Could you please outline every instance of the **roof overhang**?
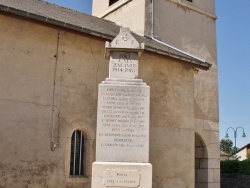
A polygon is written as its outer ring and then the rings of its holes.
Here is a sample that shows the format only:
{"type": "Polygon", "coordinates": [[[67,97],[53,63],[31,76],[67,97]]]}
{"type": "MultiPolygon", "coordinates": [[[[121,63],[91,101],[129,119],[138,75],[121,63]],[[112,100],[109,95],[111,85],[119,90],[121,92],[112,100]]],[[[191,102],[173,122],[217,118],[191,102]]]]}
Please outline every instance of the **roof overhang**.
{"type": "MultiPolygon", "coordinates": [[[[120,26],[116,25],[115,23],[91,16],[72,10],[42,1],[26,0],[18,0],[4,1],[0,0],[0,12],[8,13],[17,16],[24,18],[29,19],[56,26],[79,32],[92,35],[98,37],[111,41],[119,32],[120,26]],[[51,11],[45,11],[49,8],[58,14],[55,15],[51,11]],[[95,24],[91,22],[98,22],[95,24]],[[77,22],[73,19],[76,18],[77,22]],[[102,25],[101,28],[98,24],[102,25]],[[74,22],[71,21],[74,20],[74,22]]],[[[207,70],[211,67],[211,64],[207,62],[193,56],[170,48],[147,37],[141,36],[133,32],[134,37],[140,42],[145,44],[145,50],[151,52],[159,54],[173,58],[190,64],[196,68],[200,69],[207,70]]]]}

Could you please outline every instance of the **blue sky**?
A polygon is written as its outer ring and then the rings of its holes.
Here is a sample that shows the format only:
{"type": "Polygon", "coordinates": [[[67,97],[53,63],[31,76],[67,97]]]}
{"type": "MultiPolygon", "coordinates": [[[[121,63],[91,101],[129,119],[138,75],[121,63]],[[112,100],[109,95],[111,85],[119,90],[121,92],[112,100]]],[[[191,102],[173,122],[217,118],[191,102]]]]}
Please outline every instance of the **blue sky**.
{"type": "MultiPolygon", "coordinates": [[[[240,126],[244,128],[247,135],[246,139],[241,137],[242,133],[240,129],[238,130],[237,147],[241,147],[250,142],[250,0],[239,0],[235,1],[225,0],[216,0],[217,28],[217,48],[218,56],[219,78],[219,97],[220,119],[220,134],[221,140],[225,135],[228,127],[236,127],[240,126]]],[[[77,10],[91,15],[91,7],[92,5],[91,0],[46,0],[59,5],[77,10]]],[[[230,139],[234,141],[233,135],[233,131],[229,130],[230,139]]]]}
{"type": "MultiPolygon", "coordinates": [[[[226,133],[226,129],[231,126],[234,127],[242,126],[245,130],[247,137],[242,139],[242,130],[238,131],[237,144],[238,148],[250,142],[250,50],[249,46],[250,42],[250,0],[244,0],[230,1],[226,0],[217,0],[216,5],[216,10],[218,19],[217,22],[217,45],[219,73],[219,87],[220,121],[220,134],[222,139],[226,133]]],[[[230,138],[233,139],[233,131],[230,129],[229,134],[230,138]]]]}

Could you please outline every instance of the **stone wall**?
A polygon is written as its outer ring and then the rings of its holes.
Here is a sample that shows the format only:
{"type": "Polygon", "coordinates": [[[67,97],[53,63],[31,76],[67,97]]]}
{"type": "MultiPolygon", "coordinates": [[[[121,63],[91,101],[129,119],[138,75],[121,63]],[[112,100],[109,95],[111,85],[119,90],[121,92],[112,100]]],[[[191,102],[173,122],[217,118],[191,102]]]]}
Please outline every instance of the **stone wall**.
{"type": "MultiPolygon", "coordinates": [[[[108,76],[108,61],[104,59],[105,41],[86,35],[32,22],[0,14],[0,52],[1,56],[0,93],[0,117],[1,121],[0,132],[0,173],[1,177],[0,187],[12,187],[19,188],[24,187],[43,188],[47,187],[90,188],[91,165],[94,160],[97,104],[97,85],[108,76]],[[81,178],[73,178],[69,176],[70,143],[72,132],[77,129],[83,130],[86,143],[86,176],[81,178]],[[52,128],[54,132],[54,142],[58,142],[57,148],[52,152],[50,148],[52,128]],[[54,105],[54,125],[52,121],[52,111],[54,105]]],[[[144,52],[140,61],[139,78],[143,79],[151,88],[150,101],[150,162],[153,166],[153,188],[171,187],[175,188],[194,187],[194,106],[193,102],[194,74],[194,69],[190,66],[166,57],[157,55],[152,53],[144,52]]]]}
{"type": "MultiPolygon", "coordinates": [[[[215,10],[215,0],[203,1],[200,0],[191,2],[184,0],[159,0],[155,1],[143,0],[134,0],[132,1],[126,0],[127,3],[120,6],[125,0],[121,0],[120,3],[109,7],[101,7],[101,9],[111,13],[102,18],[104,18],[125,26],[131,27],[132,31],[149,36],[153,35],[157,39],[202,59],[212,64],[210,71],[199,71],[194,80],[194,103],[195,131],[201,138],[204,143],[207,155],[203,160],[206,164],[206,168],[197,170],[196,186],[200,186],[200,183],[205,184],[209,184],[214,187],[219,187],[219,177],[220,170],[219,161],[220,157],[219,132],[219,118],[218,95],[218,77],[217,62],[216,39],[216,30],[215,23],[216,19],[215,10]],[[206,178],[202,175],[206,173],[206,178]],[[117,9],[114,9],[115,5],[117,9]],[[146,25],[141,25],[143,23],[146,25]]],[[[94,0],[94,10],[100,7],[101,0],[94,0]]],[[[107,0],[102,2],[107,2],[107,0]]]]}
{"type": "Polygon", "coordinates": [[[236,174],[233,173],[231,174],[222,173],[221,176],[221,188],[249,188],[250,186],[250,175],[236,174]]]}

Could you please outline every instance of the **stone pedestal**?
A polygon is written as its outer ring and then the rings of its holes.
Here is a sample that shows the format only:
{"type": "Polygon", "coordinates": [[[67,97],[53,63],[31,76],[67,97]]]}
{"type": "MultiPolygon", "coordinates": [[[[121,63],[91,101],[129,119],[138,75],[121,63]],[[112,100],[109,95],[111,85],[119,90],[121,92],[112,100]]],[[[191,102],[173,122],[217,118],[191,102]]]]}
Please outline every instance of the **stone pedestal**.
{"type": "Polygon", "coordinates": [[[108,187],[121,188],[152,188],[152,167],[149,161],[149,115],[150,93],[149,87],[141,79],[137,79],[138,75],[138,60],[143,46],[136,41],[127,28],[121,28],[120,34],[110,43],[106,43],[106,57],[110,57],[109,76],[106,80],[99,84],[98,97],[97,124],[96,141],[96,162],[93,163],[92,170],[92,188],[104,188],[108,187]]]}
{"type": "Polygon", "coordinates": [[[132,188],[152,188],[152,165],[149,163],[135,163],[115,162],[94,162],[92,168],[92,187],[97,188],[115,187],[132,188]]]}

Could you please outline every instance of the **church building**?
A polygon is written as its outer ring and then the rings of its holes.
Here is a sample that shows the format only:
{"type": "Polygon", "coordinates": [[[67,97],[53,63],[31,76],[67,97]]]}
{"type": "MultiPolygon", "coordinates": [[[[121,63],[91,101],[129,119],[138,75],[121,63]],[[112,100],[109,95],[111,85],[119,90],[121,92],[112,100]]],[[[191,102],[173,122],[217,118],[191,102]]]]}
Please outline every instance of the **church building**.
{"type": "Polygon", "coordinates": [[[0,187],[26,188],[91,188],[92,165],[95,160],[97,112],[98,85],[109,76],[109,60],[105,59],[105,41],[110,42],[117,36],[121,27],[129,27],[133,36],[139,43],[144,43],[144,49],[139,62],[139,76],[150,88],[150,108],[149,161],[152,165],[152,188],[220,188],[219,110],[218,103],[218,76],[216,46],[216,27],[215,0],[93,0],[92,16],[39,0],[0,0],[0,68],[0,187]]]}

